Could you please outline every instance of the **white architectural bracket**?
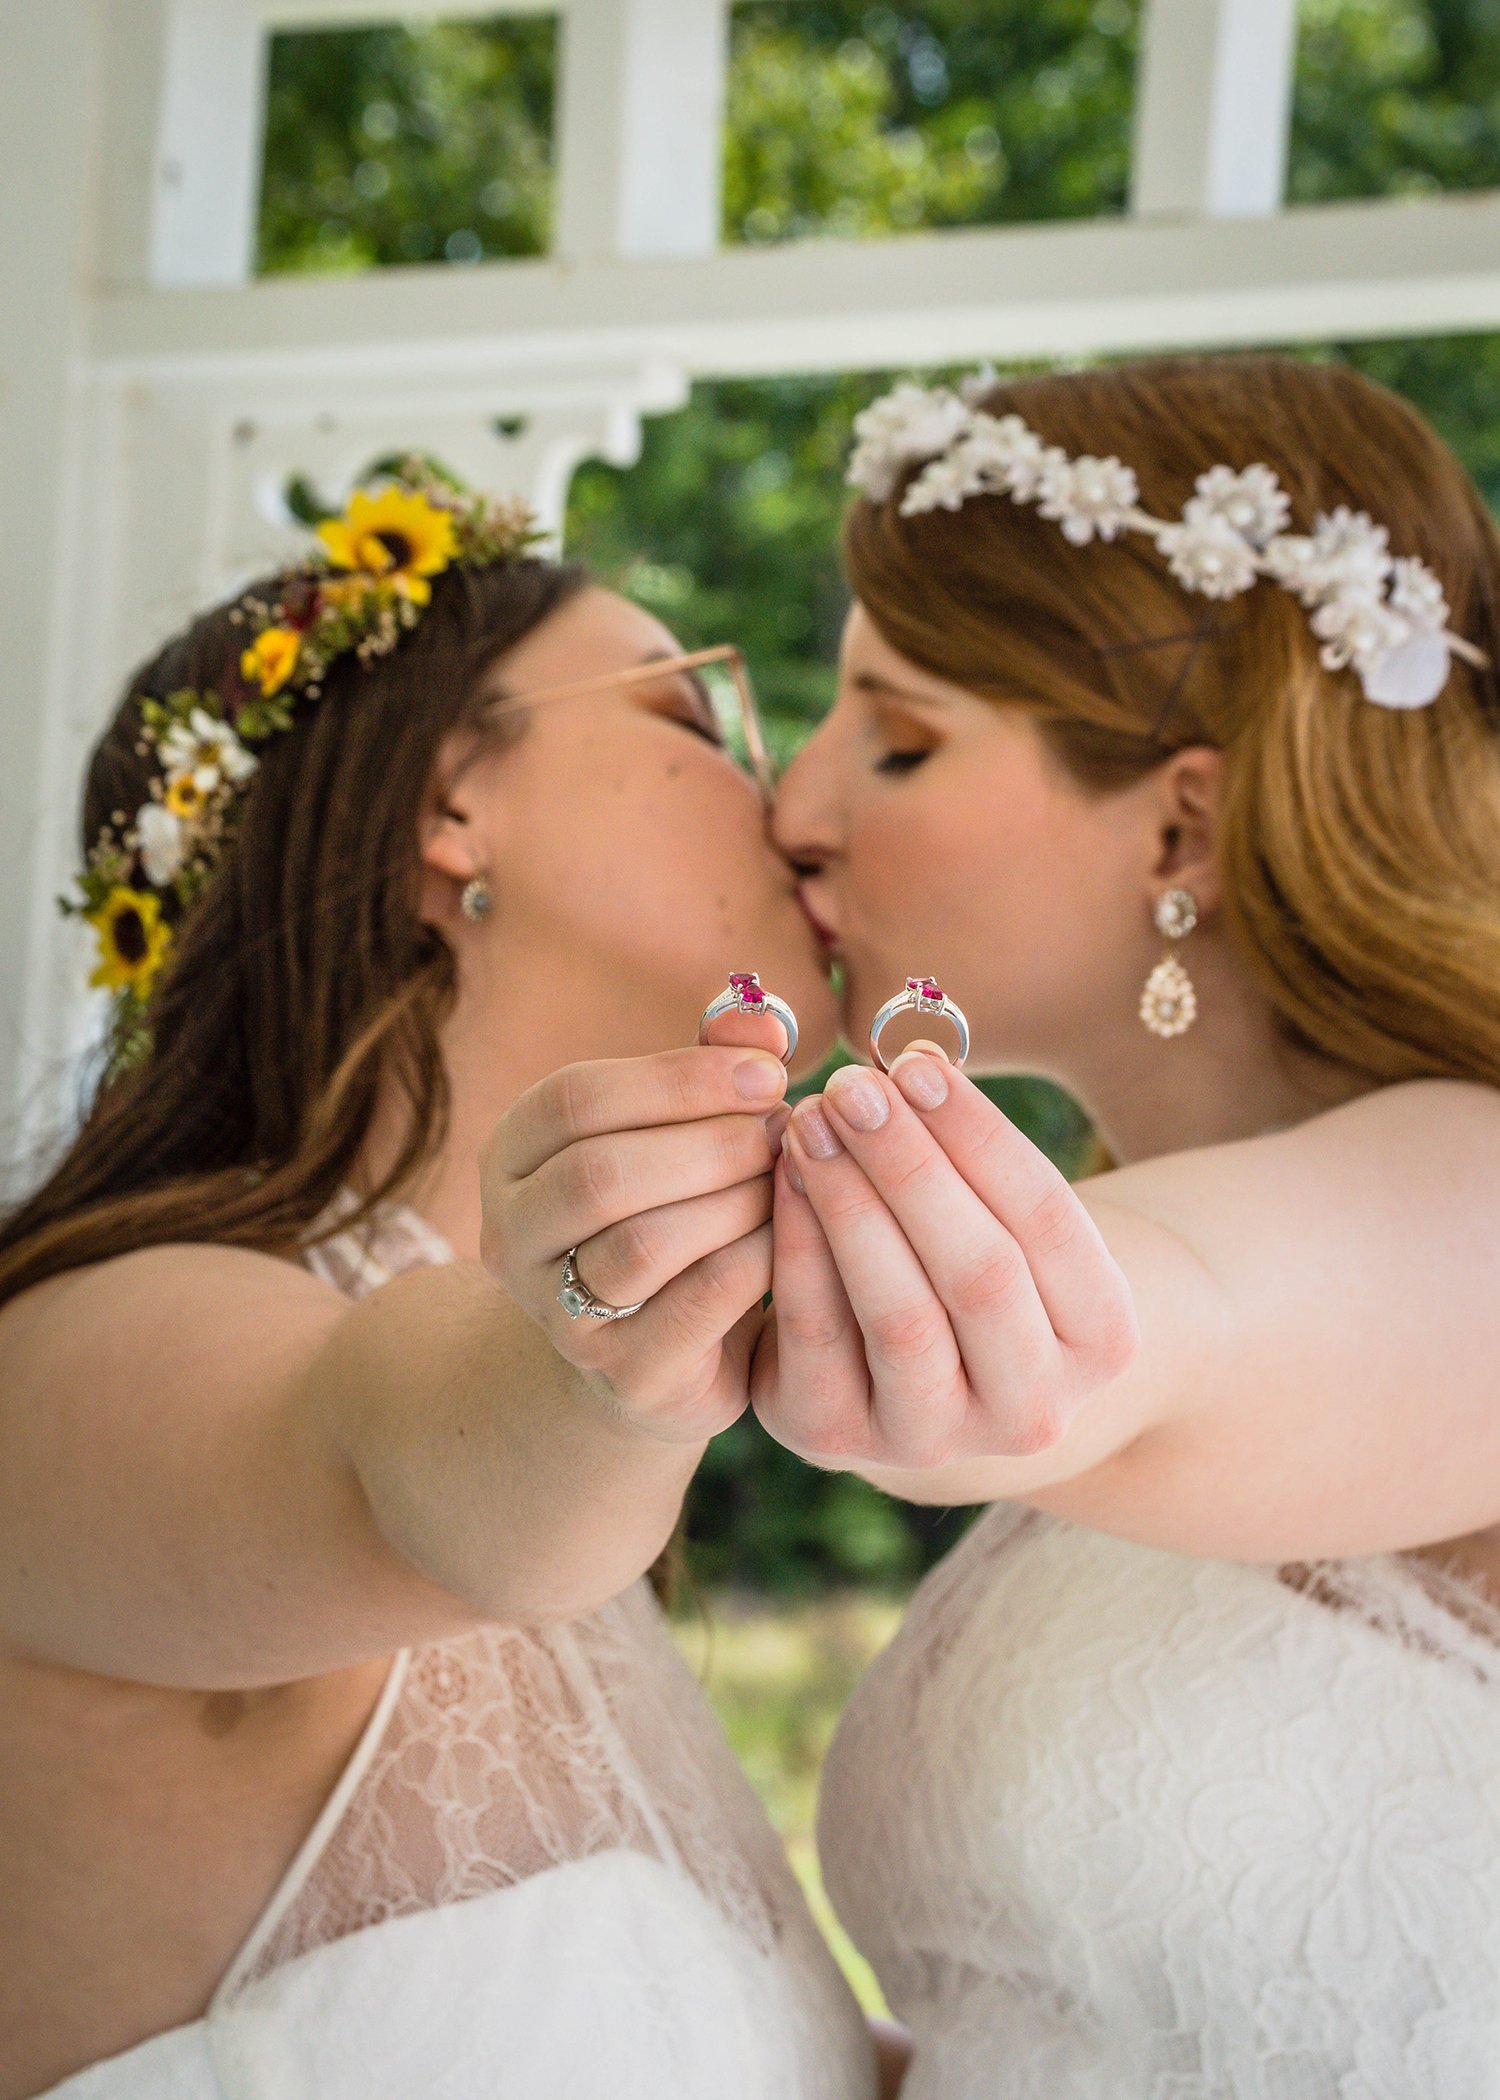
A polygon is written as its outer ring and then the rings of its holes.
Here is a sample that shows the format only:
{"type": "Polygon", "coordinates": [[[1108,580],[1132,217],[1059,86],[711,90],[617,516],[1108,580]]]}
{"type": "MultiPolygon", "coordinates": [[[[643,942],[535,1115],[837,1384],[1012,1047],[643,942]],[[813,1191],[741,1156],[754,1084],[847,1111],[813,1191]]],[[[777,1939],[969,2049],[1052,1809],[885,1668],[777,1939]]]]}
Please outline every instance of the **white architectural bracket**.
{"type": "Polygon", "coordinates": [[[1296,0],[1146,0],[1137,93],[1132,205],[1137,214],[1224,217],[1256,216],[1277,212],[1283,200],[1296,42],[1296,0]]]}

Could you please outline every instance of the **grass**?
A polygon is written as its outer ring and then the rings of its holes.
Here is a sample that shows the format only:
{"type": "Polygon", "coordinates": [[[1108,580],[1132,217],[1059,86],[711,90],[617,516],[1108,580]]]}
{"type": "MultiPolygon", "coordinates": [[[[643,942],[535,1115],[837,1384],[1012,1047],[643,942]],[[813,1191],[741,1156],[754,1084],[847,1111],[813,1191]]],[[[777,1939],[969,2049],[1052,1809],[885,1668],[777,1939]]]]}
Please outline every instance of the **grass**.
{"type": "Polygon", "coordinates": [[[838,1717],[864,1668],[895,1631],[903,1609],[900,1601],[851,1592],[804,1605],[780,1606],[719,1591],[709,1595],[701,1611],[688,1604],[675,1627],[680,1646],[714,1706],[736,1752],[782,1838],[815,1917],[865,2010],[883,2016],[886,2008],[874,1976],[841,1927],[823,1889],[814,1838],[818,1775],[838,1717]]]}

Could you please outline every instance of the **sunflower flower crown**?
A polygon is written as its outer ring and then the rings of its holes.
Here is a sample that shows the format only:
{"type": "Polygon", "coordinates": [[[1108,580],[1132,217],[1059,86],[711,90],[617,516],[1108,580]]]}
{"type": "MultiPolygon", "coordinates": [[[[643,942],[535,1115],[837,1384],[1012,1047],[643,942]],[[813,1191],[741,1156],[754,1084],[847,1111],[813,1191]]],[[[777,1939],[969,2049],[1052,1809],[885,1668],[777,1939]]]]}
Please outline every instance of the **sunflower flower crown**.
{"type": "Polygon", "coordinates": [[[259,763],[253,748],[291,725],[298,705],[319,699],[329,667],[351,653],[363,664],[392,651],[431,601],[431,579],[453,565],[488,566],[518,558],[545,536],[521,501],[490,501],[417,459],[403,459],[390,474],[353,491],[343,513],[316,526],[319,549],[280,577],[274,600],[245,597],[228,614],[246,633],[214,690],[185,689],[142,699],[139,753],[157,761],[147,800],[132,814],[116,810],[89,852],[73,895],[57,899],[61,912],[86,919],[98,936],[98,962],[88,982],[115,995],[116,1042],[140,1031],[145,1004],[171,949],[174,927],[213,874],[259,763]]]}
{"type": "Polygon", "coordinates": [[[1216,465],[1197,478],[1195,492],[1177,519],[1155,518],[1140,506],[1137,473],[1116,457],[1072,456],[1047,442],[1017,414],[991,416],[980,405],[998,381],[986,367],[952,390],[902,383],[856,417],[847,481],[876,504],[888,501],[912,467],[922,464],[901,492],[900,516],[959,509],[970,497],[1004,494],[1019,504],[1032,504],[1077,547],[1132,531],[1152,540],[1185,590],[1218,600],[1236,597],[1265,578],[1292,592],[1306,609],[1326,670],[1354,670],[1368,700],[1392,709],[1418,708],[1434,702],[1448,681],[1451,656],[1488,669],[1487,654],[1448,628],[1449,608],[1440,581],[1420,559],[1391,555],[1387,528],[1344,506],[1317,517],[1310,535],[1287,532],[1291,502],[1270,467],[1216,465]]]}

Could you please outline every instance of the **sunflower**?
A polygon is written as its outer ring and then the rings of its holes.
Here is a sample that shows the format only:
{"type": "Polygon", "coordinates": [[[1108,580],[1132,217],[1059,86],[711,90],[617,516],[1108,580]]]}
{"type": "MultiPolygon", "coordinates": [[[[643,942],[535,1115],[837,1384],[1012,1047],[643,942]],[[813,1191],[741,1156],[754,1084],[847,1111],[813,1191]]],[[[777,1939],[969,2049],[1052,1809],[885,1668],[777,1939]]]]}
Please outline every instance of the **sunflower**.
{"type": "Polygon", "coordinates": [[[354,491],[343,519],[325,521],[317,531],[335,567],[363,571],[390,582],[415,604],[425,604],[432,594],[428,578],[444,571],[458,552],[452,515],[420,494],[389,486],[372,497],[362,490],[354,491]]]}
{"type": "Polygon", "coordinates": [[[242,654],[240,661],[241,674],[247,681],[257,685],[264,696],[271,697],[285,686],[295,669],[301,646],[299,634],[290,626],[276,625],[265,629],[242,654]]]}
{"type": "Polygon", "coordinates": [[[95,910],[83,914],[98,933],[100,961],[89,980],[92,986],[113,991],[128,987],[142,1000],[147,996],[171,944],[171,929],[161,918],[160,900],[149,892],[118,885],[109,891],[103,903],[95,910]]]}

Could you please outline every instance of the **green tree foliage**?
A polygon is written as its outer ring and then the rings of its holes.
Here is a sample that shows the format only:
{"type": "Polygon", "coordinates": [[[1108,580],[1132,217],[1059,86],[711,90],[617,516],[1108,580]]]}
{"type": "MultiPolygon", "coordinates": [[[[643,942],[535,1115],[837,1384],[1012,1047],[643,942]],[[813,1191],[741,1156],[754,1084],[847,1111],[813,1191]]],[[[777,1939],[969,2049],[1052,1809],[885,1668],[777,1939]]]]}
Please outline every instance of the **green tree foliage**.
{"type": "MultiPolygon", "coordinates": [[[[731,243],[886,235],[924,227],[1055,219],[1122,210],[1126,196],[1139,0],[928,0],[922,5],[869,5],[866,0],[753,0],[735,9],[724,167],[724,238],[731,243]]],[[[553,28],[545,19],[279,37],[274,43],[260,251],[264,270],[347,268],[545,251],[550,221],[553,28]]],[[[683,412],[650,423],[636,468],[584,467],[573,480],[569,545],[693,644],[734,638],[746,647],[783,756],[827,707],[845,599],[836,552],[850,417],[893,376],[874,370],[852,375],[701,383],[683,412]]],[[[1300,203],[1500,184],[1500,0],[1303,0],[1289,191],[1300,203]]],[[[847,1580],[903,1583],[950,1543],[962,1520],[950,1513],[903,1511],[854,1481],[802,1468],[748,1422],[714,1443],[689,1511],[699,1569],[713,1579],[793,1592],[847,1580]]],[[[1500,504],[1500,336],[1307,347],[1309,356],[1344,356],[1418,403],[1500,504]]],[[[1073,1106],[1044,1083],[1014,1079],[993,1089],[1008,1111],[1060,1161],[1077,1162],[1087,1134],[1073,1106]]]]}
{"type": "Polygon", "coordinates": [[[1297,82],[1289,187],[1292,201],[1305,202],[1376,195],[1417,194],[1500,185],[1500,0],[1301,0],[1297,82]]]}
{"type": "Polygon", "coordinates": [[[494,24],[441,24],[414,30],[384,28],[277,36],[271,43],[259,248],[261,271],[348,271],[386,264],[473,261],[545,252],[550,242],[555,24],[543,15],[494,24]]]}

